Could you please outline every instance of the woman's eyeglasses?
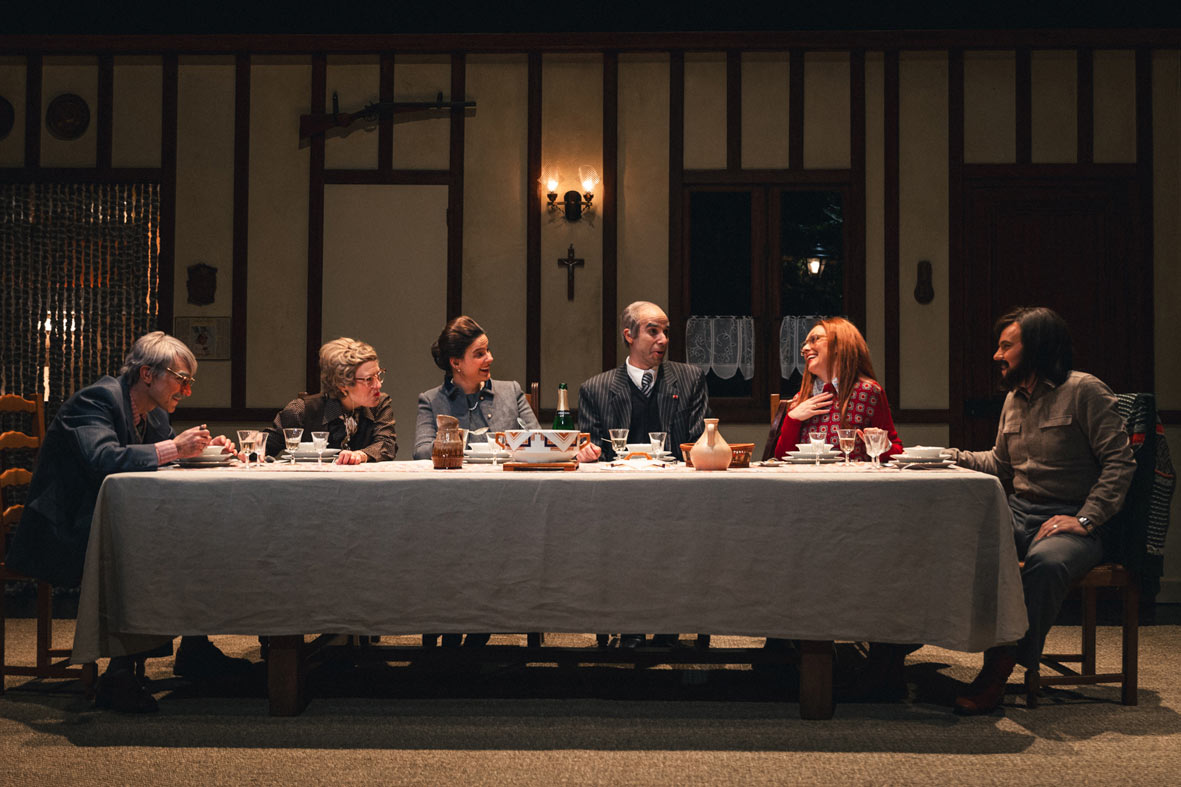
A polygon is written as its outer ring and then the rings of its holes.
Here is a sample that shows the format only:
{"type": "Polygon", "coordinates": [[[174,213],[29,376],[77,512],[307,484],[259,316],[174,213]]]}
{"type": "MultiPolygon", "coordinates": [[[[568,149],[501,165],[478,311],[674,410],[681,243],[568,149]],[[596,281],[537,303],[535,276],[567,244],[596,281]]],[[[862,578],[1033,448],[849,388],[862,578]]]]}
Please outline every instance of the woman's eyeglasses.
{"type": "Polygon", "coordinates": [[[354,379],[356,383],[367,386],[372,386],[374,383],[379,384],[383,383],[386,375],[386,370],[382,369],[373,375],[366,377],[358,377],[354,379]]]}

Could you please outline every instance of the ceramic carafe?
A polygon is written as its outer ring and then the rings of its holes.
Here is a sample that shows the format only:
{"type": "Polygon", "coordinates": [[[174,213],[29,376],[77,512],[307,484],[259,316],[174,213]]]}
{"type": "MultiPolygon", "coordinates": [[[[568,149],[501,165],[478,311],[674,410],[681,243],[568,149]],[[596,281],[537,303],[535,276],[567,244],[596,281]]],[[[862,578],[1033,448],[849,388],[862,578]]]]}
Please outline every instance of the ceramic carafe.
{"type": "Polygon", "coordinates": [[[713,418],[704,419],[705,431],[694,445],[690,451],[690,458],[694,469],[703,471],[716,470],[724,470],[729,467],[733,451],[717,429],[719,419],[713,418]]]}
{"type": "Polygon", "coordinates": [[[452,416],[444,415],[436,416],[438,428],[431,452],[434,469],[455,469],[461,467],[464,453],[464,441],[458,419],[452,416]]]}

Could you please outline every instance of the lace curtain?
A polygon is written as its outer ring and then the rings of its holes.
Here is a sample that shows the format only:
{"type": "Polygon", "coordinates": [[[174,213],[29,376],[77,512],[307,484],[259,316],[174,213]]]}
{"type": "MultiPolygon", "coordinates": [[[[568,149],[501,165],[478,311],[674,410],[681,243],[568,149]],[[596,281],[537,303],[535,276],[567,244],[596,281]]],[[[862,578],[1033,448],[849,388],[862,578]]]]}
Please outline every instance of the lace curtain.
{"type": "Polygon", "coordinates": [[[753,318],[749,316],[695,316],[688,319],[686,328],[687,360],[707,373],[712,369],[719,378],[728,379],[740,371],[745,379],[752,379],[754,372],[754,351],[755,335],[753,318]]]}
{"type": "Polygon", "coordinates": [[[811,328],[823,316],[819,315],[789,315],[784,317],[781,323],[779,342],[781,375],[783,379],[790,379],[795,371],[802,375],[805,369],[803,358],[800,352],[803,342],[811,328]]]}
{"type": "Polygon", "coordinates": [[[44,395],[48,384],[47,421],[70,394],[105,374],[115,374],[134,339],[156,327],[159,268],[159,186],[155,184],[0,184],[0,320],[5,346],[0,368],[0,392],[44,395]]]}

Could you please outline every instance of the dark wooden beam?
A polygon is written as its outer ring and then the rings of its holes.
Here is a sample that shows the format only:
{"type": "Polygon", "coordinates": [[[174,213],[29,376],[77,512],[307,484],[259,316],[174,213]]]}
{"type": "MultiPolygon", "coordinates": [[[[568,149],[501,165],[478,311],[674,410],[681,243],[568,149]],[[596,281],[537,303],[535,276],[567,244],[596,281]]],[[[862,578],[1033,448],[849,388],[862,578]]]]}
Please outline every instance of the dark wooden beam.
{"type": "Polygon", "coordinates": [[[1093,51],[1089,48],[1080,48],[1077,54],[1077,128],[1078,140],[1077,161],[1081,164],[1093,164],[1094,142],[1094,102],[1093,69],[1093,51]]]}
{"type": "Polygon", "coordinates": [[[788,130],[789,152],[789,168],[793,170],[804,170],[804,74],[805,64],[804,51],[799,48],[790,50],[789,59],[789,117],[788,130]]]}
{"type": "Polygon", "coordinates": [[[163,56],[161,144],[161,164],[159,258],[160,273],[158,281],[158,326],[169,333],[173,332],[175,263],[178,110],[178,57],[174,54],[163,56]]]}
{"type": "Polygon", "coordinates": [[[526,383],[540,382],[541,326],[541,197],[539,187],[541,171],[542,91],[542,65],[540,52],[528,54],[527,99],[527,162],[528,172],[526,178],[527,199],[526,302],[526,383]]]}
{"type": "Polygon", "coordinates": [[[948,182],[949,279],[948,283],[950,319],[949,334],[949,401],[951,408],[949,423],[951,445],[963,445],[964,347],[965,338],[962,320],[957,318],[966,312],[968,305],[968,293],[964,292],[963,268],[967,258],[964,242],[963,191],[964,187],[964,63],[963,50],[954,49],[948,53],[948,182]]]}
{"type": "Polygon", "coordinates": [[[1155,391],[1154,334],[1154,163],[1152,50],[1140,46],[1135,53],[1137,180],[1140,211],[1136,228],[1137,246],[1142,262],[1137,267],[1140,272],[1140,280],[1135,288],[1139,301],[1137,313],[1141,330],[1137,331],[1140,357],[1145,359],[1143,366],[1143,390],[1155,391]]]}
{"type": "Polygon", "coordinates": [[[884,52],[883,110],[884,114],[883,142],[884,150],[883,226],[884,322],[885,385],[886,395],[893,409],[900,408],[900,302],[899,283],[900,269],[900,114],[899,53],[895,49],[884,52]]]}
{"type": "Polygon", "coordinates": [[[684,360],[685,326],[689,305],[687,263],[684,257],[684,210],[685,198],[682,177],[684,173],[684,116],[685,102],[684,51],[677,50],[670,53],[669,174],[668,208],[669,292],[668,314],[670,318],[671,353],[678,360],[684,360]]]}
{"type": "MultiPolygon", "coordinates": [[[[307,281],[305,350],[306,355],[305,390],[312,392],[320,390],[318,353],[322,342],[323,265],[324,239],[325,135],[315,135],[310,142],[310,160],[309,171],[307,281]]],[[[309,104],[309,111],[315,115],[326,112],[326,56],[320,54],[313,57],[309,104]]]]}
{"type": "Polygon", "coordinates": [[[742,168],[742,93],[741,51],[731,50],[726,53],[726,134],[727,170],[738,171],[742,168]]]}
{"type": "Polygon", "coordinates": [[[113,121],[113,55],[106,54],[98,57],[98,70],[96,120],[96,168],[101,169],[110,169],[112,165],[113,121]]]}
{"type": "Polygon", "coordinates": [[[846,226],[852,230],[846,232],[845,247],[845,311],[856,324],[866,328],[866,219],[866,127],[865,62],[864,50],[856,50],[850,53],[850,183],[848,204],[844,206],[846,226]]]}
{"type": "MultiPolygon", "coordinates": [[[[394,128],[393,115],[388,113],[384,113],[379,117],[378,126],[378,170],[384,174],[389,174],[393,168],[393,132],[394,128]]],[[[381,52],[379,66],[379,102],[392,102],[394,98],[394,70],[395,64],[393,52],[381,52]]]]}
{"type": "MultiPolygon", "coordinates": [[[[452,179],[451,170],[417,170],[413,169],[384,171],[378,170],[327,169],[322,171],[324,184],[335,185],[449,185],[452,179]]],[[[320,136],[321,144],[324,138],[320,136]]]]}
{"type": "Polygon", "coordinates": [[[41,137],[41,114],[43,71],[43,58],[39,55],[29,55],[26,60],[25,133],[25,169],[35,169],[40,167],[41,137]]]}
{"type": "MultiPolygon", "coordinates": [[[[447,320],[462,314],[463,270],[463,250],[465,115],[461,107],[452,107],[450,111],[450,142],[447,223],[448,238],[447,253],[447,283],[446,310],[447,320]]],[[[465,101],[466,91],[466,60],[463,54],[454,54],[451,58],[451,101],[465,101]]]]}
{"type": "Polygon", "coordinates": [[[1032,154],[1032,74],[1031,51],[1027,46],[1016,49],[1015,85],[1016,103],[1015,111],[1016,131],[1016,163],[1027,164],[1031,162],[1032,154]]]}
{"type": "Polygon", "coordinates": [[[162,183],[162,168],[108,168],[102,169],[63,167],[38,167],[34,168],[22,167],[0,168],[0,183],[19,183],[24,182],[45,183],[162,183]]]}
{"type": "Polygon", "coordinates": [[[618,177],[618,100],[619,86],[617,53],[606,52],[603,61],[603,153],[602,196],[600,204],[602,227],[602,293],[601,298],[602,318],[602,368],[613,368],[617,362],[617,338],[616,315],[618,311],[618,177]]]}
{"type": "Polygon", "coordinates": [[[235,103],[232,242],[232,318],[231,381],[231,406],[242,409],[246,404],[248,327],[248,259],[250,132],[251,87],[251,57],[247,54],[238,54],[235,59],[235,103]]]}

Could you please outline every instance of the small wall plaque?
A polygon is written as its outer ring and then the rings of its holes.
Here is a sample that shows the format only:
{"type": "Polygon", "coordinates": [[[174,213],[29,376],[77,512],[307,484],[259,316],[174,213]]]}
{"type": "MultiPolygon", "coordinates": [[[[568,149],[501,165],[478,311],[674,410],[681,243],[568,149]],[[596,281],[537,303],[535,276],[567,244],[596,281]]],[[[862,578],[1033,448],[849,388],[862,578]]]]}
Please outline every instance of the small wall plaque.
{"type": "Polygon", "coordinates": [[[47,130],[56,138],[65,141],[71,141],[80,138],[88,128],[90,120],[90,110],[85,100],[76,94],[66,93],[54,98],[47,107],[45,120],[47,130]]]}
{"type": "Polygon", "coordinates": [[[174,335],[185,343],[192,351],[197,360],[228,360],[230,356],[230,317],[174,317],[174,335]]]}

